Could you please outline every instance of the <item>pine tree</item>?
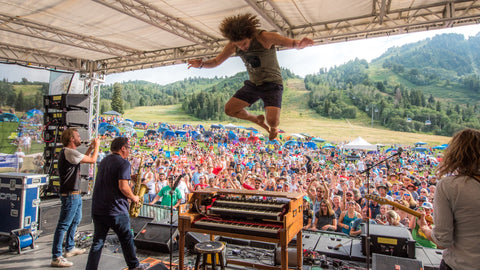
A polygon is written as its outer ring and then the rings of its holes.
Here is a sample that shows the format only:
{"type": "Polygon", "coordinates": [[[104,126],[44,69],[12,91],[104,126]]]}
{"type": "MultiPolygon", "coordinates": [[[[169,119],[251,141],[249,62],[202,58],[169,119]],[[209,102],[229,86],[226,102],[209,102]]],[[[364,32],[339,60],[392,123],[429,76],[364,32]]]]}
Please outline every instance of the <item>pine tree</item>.
{"type": "Polygon", "coordinates": [[[23,111],[24,107],[24,96],[23,91],[20,91],[18,94],[15,104],[15,110],[18,111],[23,111]]]}
{"type": "Polygon", "coordinates": [[[119,83],[115,83],[114,85],[113,96],[112,94],[111,104],[112,110],[116,111],[122,114],[124,113],[123,107],[122,90],[122,85],[119,83]]]}

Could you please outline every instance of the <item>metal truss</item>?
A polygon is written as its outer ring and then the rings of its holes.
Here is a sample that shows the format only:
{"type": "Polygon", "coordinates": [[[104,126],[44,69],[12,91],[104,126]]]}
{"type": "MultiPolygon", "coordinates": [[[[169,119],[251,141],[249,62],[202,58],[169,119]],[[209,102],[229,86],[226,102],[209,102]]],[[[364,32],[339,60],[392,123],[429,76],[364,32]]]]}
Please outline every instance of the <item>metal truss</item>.
{"type": "Polygon", "coordinates": [[[57,43],[107,54],[109,55],[122,56],[129,54],[137,53],[137,51],[131,48],[125,47],[125,46],[102,40],[87,35],[83,35],[78,33],[74,33],[47,25],[41,24],[24,19],[3,14],[0,13],[0,30],[10,32],[57,43]]]}
{"type": "Polygon", "coordinates": [[[7,63],[15,63],[28,66],[32,65],[42,67],[58,69],[63,70],[74,71],[78,71],[82,70],[82,63],[85,63],[86,61],[69,57],[67,56],[30,48],[12,45],[0,42],[0,59],[7,63]]]}
{"type": "Polygon", "coordinates": [[[275,7],[271,0],[245,0],[247,4],[248,4],[263,18],[279,33],[285,36],[291,37],[292,35],[291,26],[286,19],[275,7]]]}
{"type": "MultiPolygon", "coordinates": [[[[0,60],[7,62],[15,62],[27,65],[36,65],[52,68],[56,68],[88,74],[98,73],[107,74],[182,63],[189,59],[203,57],[211,57],[219,54],[227,42],[225,39],[219,40],[207,35],[200,30],[186,24],[181,21],[166,14],[142,0],[93,0],[105,5],[193,42],[192,45],[182,47],[170,48],[147,52],[141,52],[122,46],[83,35],[49,27],[18,18],[0,14],[0,30],[6,31],[99,52],[106,53],[112,57],[100,60],[81,59],[34,49],[11,45],[0,42],[0,60]]],[[[372,12],[365,16],[313,23],[306,25],[290,26],[288,22],[277,10],[271,0],[245,0],[257,13],[271,24],[277,31],[293,38],[299,38],[307,36],[313,39],[317,45],[345,41],[437,29],[470,24],[476,24],[480,22],[480,0],[457,0],[411,7],[395,10],[391,9],[392,0],[372,0],[372,12]]]]}
{"type": "Polygon", "coordinates": [[[183,22],[182,21],[163,12],[154,6],[147,3],[141,0],[93,0],[93,1],[101,4],[130,16],[159,28],[163,30],[181,37],[194,43],[199,44],[207,48],[212,46],[216,39],[216,38],[194,27],[183,22]]]}

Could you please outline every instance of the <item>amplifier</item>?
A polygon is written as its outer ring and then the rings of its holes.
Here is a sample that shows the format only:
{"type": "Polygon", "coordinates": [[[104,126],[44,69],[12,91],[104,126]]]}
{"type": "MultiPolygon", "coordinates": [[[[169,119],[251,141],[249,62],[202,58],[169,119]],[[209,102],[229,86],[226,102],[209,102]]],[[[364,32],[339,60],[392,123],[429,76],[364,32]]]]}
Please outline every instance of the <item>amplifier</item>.
{"type": "MultiPolygon", "coordinates": [[[[410,231],[406,227],[390,226],[370,224],[370,254],[375,253],[407,258],[415,258],[415,245],[416,241],[412,238],[410,231]]],[[[362,226],[362,231],[361,235],[362,239],[362,253],[366,256],[366,246],[367,226],[362,226]]]]}
{"type": "MultiPolygon", "coordinates": [[[[170,234],[170,225],[151,223],[147,223],[147,225],[138,233],[134,239],[135,244],[137,248],[141,249],[157,251],[168,253],[172,251],[170,248],[171,239],[170,234]]],[[[178,235],[178,229],[174,226],[172,232],[172,237],[174,241],[171,246],[174,248],[176,247],[176,241],[175,239],[178,235]]]]}
{"type": "Polygon", "coordinates": [[[90,106],[90,100],[88,94],[62,94],[58,95],[44,95],[44,107],[48,108],[60,110],[82,110],[88,113],[90,106]]]}

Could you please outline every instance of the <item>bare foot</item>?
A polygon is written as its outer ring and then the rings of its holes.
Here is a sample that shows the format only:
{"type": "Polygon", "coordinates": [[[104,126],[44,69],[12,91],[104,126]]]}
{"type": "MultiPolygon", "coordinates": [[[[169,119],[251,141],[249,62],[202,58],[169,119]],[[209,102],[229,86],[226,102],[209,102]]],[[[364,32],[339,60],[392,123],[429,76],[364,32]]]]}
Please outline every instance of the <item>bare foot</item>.
{"type": "Polygon", "coordinates": [[[266,130],[268,131],[266,132],[270,132],[270,128],[267,124],[266,126],[265,120],[265,116],[263,115],[258,115],[257,118],[256,124],[257,124],[266,130]]]}
{"type": "Polygon", "coordinates": [[[277,137],[278,133],[278,128],[272,128],[274,127],[270,128],[269,135],[269,140],[273,140],[277,137]]]}

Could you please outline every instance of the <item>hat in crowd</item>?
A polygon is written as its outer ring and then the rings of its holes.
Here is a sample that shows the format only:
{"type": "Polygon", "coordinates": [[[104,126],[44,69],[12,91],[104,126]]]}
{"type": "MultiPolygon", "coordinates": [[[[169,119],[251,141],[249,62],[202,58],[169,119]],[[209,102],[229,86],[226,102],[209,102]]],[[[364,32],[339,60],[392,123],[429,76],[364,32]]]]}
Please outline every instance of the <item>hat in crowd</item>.
{"type": "Polygon", "coordinates": [[[303,196],[303,200],[307,201],[307,202],[311,203],[311,199],[307,196],[303,196]]]}
{"type": "Polygon", "coordinates": [[[425,196],[420,196],[418,199],[418,201],[421,201],[428,202],[428,198],[425,196]]]}
{"type": "Polygon", "coordinates": [[[260,183],[264,181],[259,177],[255,177],[255,182],[260,182],[260,183]]]}
{"type": "Polygon", "coordinates": [[[411,183],[407,185],[407,188],[410,187],[416,188],[417,187],[413,184],[411,183]]]}
{"type": "Polygon", "coordinates": [[[380,184],[377,188],[377,190],[381,188],[384,188],[387,192],[389,189],[386,185],[382,183],[383,184],[380,184]]]}
{"type": "Polygon", "coordinates": [[[433,209],[433,207],[432,203],[428,202],[424,202],[421,206],[422,207],[425,209],[433,209]]]}

